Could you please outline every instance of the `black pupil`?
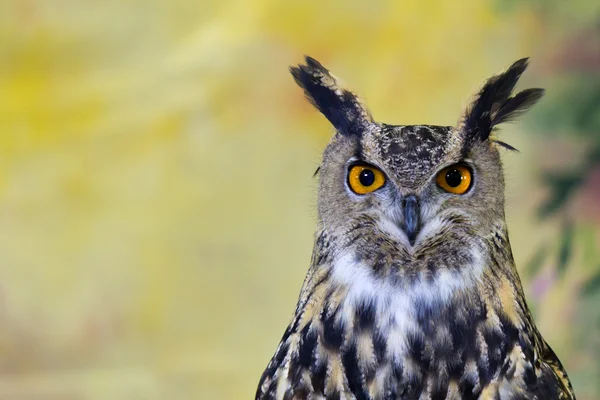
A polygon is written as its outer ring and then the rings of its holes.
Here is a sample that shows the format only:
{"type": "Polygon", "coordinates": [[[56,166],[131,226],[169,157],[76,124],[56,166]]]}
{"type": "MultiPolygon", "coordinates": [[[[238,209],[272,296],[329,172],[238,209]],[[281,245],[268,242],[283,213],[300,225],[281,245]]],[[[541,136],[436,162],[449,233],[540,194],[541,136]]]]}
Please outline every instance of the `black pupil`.
{"type": "Polygon", "coordinates": [[[368,169],[364,169],[360,174],[359,176],[359,180],[362,185],[367,187],[372,185],[373,184],[375,180],[375,176],[372,170],[368,169]]]}
{"type": "Polygon", "coordinates": [[[446,177],[446,183],[451,187],[456,187],[460,185],[462,181],[462,174],[456,169],[452,169],[447,172],[446,177]]]}

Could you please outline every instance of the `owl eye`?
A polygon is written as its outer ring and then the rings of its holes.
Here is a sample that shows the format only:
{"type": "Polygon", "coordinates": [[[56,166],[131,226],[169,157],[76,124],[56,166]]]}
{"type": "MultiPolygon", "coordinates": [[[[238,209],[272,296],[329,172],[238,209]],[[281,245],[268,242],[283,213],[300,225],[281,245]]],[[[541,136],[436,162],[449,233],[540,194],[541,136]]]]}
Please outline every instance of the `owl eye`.
{"type": "Polygon", "coordinates": [[[381,170],[369,165],[355,165],[350,168],[348,175],[348,183],[353,192],[360,194],[366,194],[375,191],[384,185],[385,181],[385,176],[381,170]]]}
{"type": "Polygon", "coordinates": [[[436,181],[440,187],[448,192],[455,194],[463,194],[467,192],[471,186],[472,176],[471,170],[467,167],[462,165],[453,165],[444,169],[437,174],[436,181]]]}

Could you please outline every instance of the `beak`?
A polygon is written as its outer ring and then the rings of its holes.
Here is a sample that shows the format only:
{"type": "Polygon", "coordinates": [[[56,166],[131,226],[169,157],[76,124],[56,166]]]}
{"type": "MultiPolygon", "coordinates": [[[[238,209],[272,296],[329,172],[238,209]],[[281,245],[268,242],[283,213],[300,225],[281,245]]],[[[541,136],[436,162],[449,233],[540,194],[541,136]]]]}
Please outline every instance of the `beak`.
{"type": "Polygon", "coordinates": [[[420,228],[420,205],[418,200],[415,195],[410,195],[405,197],[402,201],[404,220],[404,229],[409,241],[410,245],[413,246],[420,228]]]}

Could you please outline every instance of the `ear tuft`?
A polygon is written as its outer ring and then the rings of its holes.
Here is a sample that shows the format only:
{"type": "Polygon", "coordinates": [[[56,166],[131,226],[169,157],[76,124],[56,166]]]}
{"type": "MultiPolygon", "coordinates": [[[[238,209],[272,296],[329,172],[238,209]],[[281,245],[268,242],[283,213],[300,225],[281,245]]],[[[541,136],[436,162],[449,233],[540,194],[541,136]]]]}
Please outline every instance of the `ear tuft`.
{"type": "Polygon", "coordinates": [[[500,108],[495,115],[491,125],[497,125],[505,122],[509,122],[517,118],[527,111],[544,96],[545,90],[538,88],[534,88],[521,91],[514,96],[508,99],[500,108]]]}
{"type": "Polygon", "coordinates": [[[512,92],[522,74],[528,66],[528,58],[523,58],[512,65],[505,71],[487,80],[464,115],[459,127],[470,140],[484,141],[488,139],[494,127],[502,123],[510,121],[521,115],[534,105],[544,94],[544,89],[527,89],[511,97],[512,92]]]}
{"type": "Polygon", "coordinates": [[[506,149],[510,151],[518,152],[520,151],[508,143],[495,139],[492,140],[492,141],[497,144],[506,149]]]}
{"type": "Polygon", "coordinates": [[[372,118],[369,112],[362,104],[359,98],[351,92],[338,86],[337,80],[331,75],[329,71],[313,58],[305,56],[306,65],[299,65],[295,67],[290,67],[290,71],[296,82],[304,91],[306,97],[332,124],[342,135],[360,135],[365,128],[372,123],[372,118]]]}

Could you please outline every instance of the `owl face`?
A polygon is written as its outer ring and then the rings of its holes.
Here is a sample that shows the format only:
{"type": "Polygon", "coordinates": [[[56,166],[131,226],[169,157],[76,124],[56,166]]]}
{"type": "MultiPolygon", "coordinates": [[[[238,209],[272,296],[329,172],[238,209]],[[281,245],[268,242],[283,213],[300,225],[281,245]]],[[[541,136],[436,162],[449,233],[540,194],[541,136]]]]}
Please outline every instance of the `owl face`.
{"type": "Polygon", "coordinates": [[[512,91],[527,66],[527,59],[518,60],[504,72],[488,79],[460,119],[457,127],[433,126],[394,126],[376,122],[355,94],[338,86],[336,79],[317,60],[307,57],[306,64],[291,68],[291,72],[308,99],[335,127],[336,133],[325,151],[320,171],[319,216],[321,227],[333,236],[342,253],[350,246],[359,259],[388,266],[400,261],[405,269],[412,264],[419,270],[438,264],[466,265],[473,261],[469,249],[504,224],[504,183],[497,146],[512,147],[491,137],[494,127],[524,112],[542,97],[543,89],[527,89],[513,96],[512,91]]]}
{"type": "MultiPolygon", "coordinates": [[[[358,226],[369,226],[373,236],[386,235],[410,255],[420,247],[430,248],[445,244],[445,239],[458,235],[465,241],[470,236],[477,237],[503,218],[503,176],[497,149],[489,143],[470,145],[456,128],[440,126],[397,126],[374,124],[359,136],[336,135],[326,149],[320,171],[319,214],[324,225],[334,228],[341,236],[345,236],[358,226]]],[[[363,228],[360,232],[362,236],[370,234],[363,228]]]]}

